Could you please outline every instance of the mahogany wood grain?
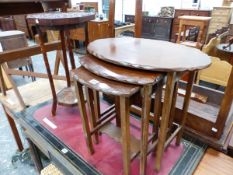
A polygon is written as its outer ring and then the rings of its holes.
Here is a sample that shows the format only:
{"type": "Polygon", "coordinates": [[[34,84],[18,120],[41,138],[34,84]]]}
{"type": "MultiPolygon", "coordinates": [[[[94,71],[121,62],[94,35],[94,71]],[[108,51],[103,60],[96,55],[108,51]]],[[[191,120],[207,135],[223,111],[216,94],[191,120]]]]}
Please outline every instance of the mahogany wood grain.
{"type": "Polygon", "coordinates": [[[197,72],[193,71],[191,72],[189,72],[189,76],[188,83],[186,89],[185,99],[184,100],[182,114],[182,118],[180,126],[181,126],[181,130],[180,130],[176,139],[176,144],[179,145],[181,141],[182,136],[184,128],[184,127],[188,113],[188,111],[190,100],[193,84],[195,77],[195,73],[197,72]]]}
{"type": "Polygon", "coordinates": [[[72,71],[74,79],[79,81],[83,84],[88,87],[95,87],[95,90],[109,94],[120,96],[128,96],[128,97],[135,93],[139,90],[139,87],[134,85],[122,83],[115,81],[109,80],[98,76],[86,70],[85,68],[81,67],[80,68],[73,70],[72,71]]]}
{"type": "MultiPolygon", "coordinates": [[[[90,119],[90,124],[91,130],[95,128],[97,125],[97,121],[96,123],[97,118],[95,113],[94,104],[94,99],[93,92],[90,88],[86,87],[85,86],[86,101],[87,99],[88,109],[89,115],[91,116],[90,119]]],[[[95,133],[93,138],[96,144],[100,143],[99,142],[98,136],[98,132],[95,133]]],[[[99,114],[96,115],[99,116],[99,114]]]]}
{"type": "Polygon", "coordinates": [[[82,124],[83,128],[86,141],[88,148],[89,153],[92,154],[94,153],[94,150],[93,145],[91,139],[91,133],[88,121],[86,109],[84,97],[83,91],[82,84],[81,84],[78,82],[75,83],[75,88],[77,93],[75,94],[77,94],[77,98],[79,102],[78,104],[80,113],[81,114],[82,124]]]}
{"type": "Polygon", "coordinates": [[[133,35],[137,38],[140,38],[142,33],[142,12],[143,0],[136,0],[135,15],[135,35],[133,35]]]}
{"type": "MultiPolygon", "coordinates": [[[[231,72],[228,80],[227,85],[225,89],[223,100],[221,101],[220,110],[218,114],[216,122],[214,128],[218,129],[217,130],[217,132],[212,135],[214,135],[218,138],[220,138],[224,129],[228,116],[232,114],[230,112],[233,99],[233,68],[231,68],[231,72]]],[[[228,49],[224,49],[222,48],[226,45],[225,44],[221,44],[217,46],[217,49],[221,51],[221,52],[225,52],[229,54],[230,54],[230,59],[226,60],[232,65],[233,65],[233,51],[228,49]]]]}
{"type": "Polygon", "coordinates": [[[95,17],[94,13],[82,12],[44,12],[46,13],[29,14],[27,17],[28,22],[40,25],[41,26],[52,27],[50,28],[57,27],[55,28],[59,27],[63,28],[66,26],[74,28],[80,23],[84,23],[88,21],[93,20],[95,17]]]}
{"type": "MultiPolygon", "coordinates": [[[[35,55],[40,54],[42,53],[41,49],[39,45],[33,45],[35,46],[30,46],[22,48],[12,50],[8,51],[0,52],[0,62],[1,64],[5,62],[12,61],[22,57],[27,57],[35,55]]],[[[46,52],[52,51],[57,49],[61,49],[61,42],[59,41],[53,41],[55,42],[46,43],[44,44],[44,48],[46,52]]]]}
{"type": "Polygon", "coordinates": [[[191,48],[184,46],[164,41],[153,40],[136,38],[127,38],[114,38],[102,39],[92,42],[88,45],[88,49],[89,53],[97,57],[102,60],[115,64],[122,66],[138,69],[161,71],[167,72],[172,71],[189,71],[201,69],[208,67],[211,63],[210,57],[195,48],[191,48]]]}
{"type": "Polygon", "coordinates": [[[174,88],[176,73],[174,72],[169,72],[167,76],[166,89],[165,88],[164,104],[166,104],[167,105],[163,105],[161,122],[160,131],[158,139],[158,144],[156,154],[155,168],[158,172],[160,169],[161,165],[161,161],[164,150],[167,133],[167,129],[169,121],[170,111],[171,109],[172,99],[174,88]]]}
{"type": "Polygon", "coordinates": [[[115,15],[115,0],[109,0],[109,18],[108,16],[109,20],[109,27],[110,37],[115,37],[115,32],[114,27],[115,29],[114,25],[115,15]]]}
{"type": "MultiPolygon", "coordinates": [[[[115,101],[119,100],[119,104],[115,105],[119,108],[120,119],[121,125],[121,138],[123,157],[123,170],[125,175],[130,174],[131,148],[130,124],[129,120],[130,116],[130,106],[131,98],[139,91],[139,87],[135,85],[123,83],[107,79],[96,75],[90,72],[83,67],[78,68],[72,71],[75,82],[76,90],[79,102],[79,108],[80,110],[85,134],[87,139],[86,140],[90,153],[94,153],[91,137],[92,134],[95,134],[95,138],[97,139],[97,131],[107,126],[110,122],[110,121],[114,119],[116,113],[111,113],[111,108],[104,116],[108,115],[108,118],[101,116],[100,120],[95,121],[93,101],[94,99],[93,95],[91,95],[88,89],[97,91],[98,92],[102,92],[107,94],[114,95],[119,98],[115,101]],[[85,104],[82,86],[86,89],[88,105],[90,108],[91,119],[91,123],[92,129],[90,130],[88,123],[88,117],[85,108],[85,104]],[[114,116],[111,115],[114,114],[114,116]]],[[[143,113],[149,113],[150,95],[151,93],[147,90],[143,93],[147,95],[146,96],[147,105],[146,112],[143,113]]],[[[142,127],[147,124],[147,128],[149,123],[148,115],[142,115],[148,120],[142,127]]],[[[114,136],[119,135],[119,128],[117,133],[113,133],[110,129],[110,131],[114,136]]],[[[148,136],[148,127],[145,132],[148,136]]],[[[147,143],[147,136],[146,141],[141,143],[147,143]]],[[[150,84],[147,86],[151,88],[150,84]]],[[[133,158],[138,154],[137,152],[133,158]]],[[[146,153],[144,157],[146,158],[146,153]]],[[[147,149],[147,147],[143,149],[147,149]]]]}
{"type": "Polygon", "coordinates": [[[140,174],[142,175],[146,174],[147,156],[148,142],[149,120],[150,112],[151,100],[152,86],[150,85],[145,85],[142,89],[142,105],[141,130],[141,140],[140,149],[141,153],[140,160],[140,174]]]}
{"type": "Polygon", "coordinates": [[[39,40],[41,49],[43,56],[44,62],[48,76],[49,81],[50,85],[53,98],[52,107],[52,112],[51,110],[53,117],[56,113],[57,105],[57,99],[56,92],[54,84],[52,77],[50,66],[48,60],[47,51],[46,53],[44,42],[45,44],[44,39],[41,31],[38,27],[39,36],[39,40]]]}
{"type": "Polygon", "coordinates": [[[20,152],[23,151],[24,148],[22,142],[18,131],[16,126],[15,122],[11,117],[6,111],[4,105],[2,105],[8,121],[10,125],[12,132],[16,142],[18,149],[20,152]]]}
{"type": "Polygon", "coordinates": [[[129,116],[130,112],[129,107],[130,106],[129,102],[129,98],[122,96],[120,96],[120,111],[121,121],[122,139],[122,143],[123,161],[123,171],[125,175],[129,175],[130,173],[130,138],[129,116]]]}
{"type": "Polygon", "coordinates": [[[161,80],[164,76],[164,74],[147,71],[143,71],[134,69],[127,68],[119,66],[105,62],[91,55],[87,55],[79,59],[81,65],[87,69],[88,70],[97,75],[110,79],[122,82],[139,85],[146,85],[151,84],[151,85],[155,84],[161,80]]]}

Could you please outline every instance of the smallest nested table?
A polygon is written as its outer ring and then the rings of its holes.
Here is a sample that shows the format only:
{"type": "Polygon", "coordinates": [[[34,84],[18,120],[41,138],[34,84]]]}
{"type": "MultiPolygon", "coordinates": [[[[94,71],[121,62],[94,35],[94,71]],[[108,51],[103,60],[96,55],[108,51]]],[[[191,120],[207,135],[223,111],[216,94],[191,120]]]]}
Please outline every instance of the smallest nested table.
{"type": "MultiPolygon", "coordinates": [[[[72,106],[77,104],[77,100],[71,86],[69,71],[66,52],[67,50],[66,45],[67,43],[68,48],[71,65],[73,70],[75,67],[75,63],[70,40],[69,35],[69,30],[80,27],[85,27],[87,32],[87,22],[95,18],[94,13],[80,12],[50,12],[48,13],[44,13],[32,14],[27,16],[27,20],[31,23],[35,23],[39,33],[40,46],[42,51],[45,64],[52,92],[53,97],[52,114],[55,115],[56,111],[57,103],[63,105],[72,106]],[[45,49],[44,43],[45,43],[42,32],[45,30],[58,30],[60,34],[61,43],[63,55],[63,59],[65,71],[67,82],[67,88],[61,91],[56,96],[56,93],[51,72],[48,60],[47,53],[45,49]]],[[[88,37],[86,31],[86,38],[88,37]]]]}

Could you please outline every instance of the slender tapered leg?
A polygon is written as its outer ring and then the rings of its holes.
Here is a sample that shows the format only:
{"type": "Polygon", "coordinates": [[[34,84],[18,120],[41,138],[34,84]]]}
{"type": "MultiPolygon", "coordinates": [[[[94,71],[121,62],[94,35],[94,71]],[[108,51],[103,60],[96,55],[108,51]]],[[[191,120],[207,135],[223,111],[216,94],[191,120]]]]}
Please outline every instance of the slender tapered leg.
{"type": "Polygon", "coordinates": [[[66,76],[67,82],[67,87],[70,87],[71,85],[69,71],[67,58],[65,40],[65,32],[62,30],[60,30],[60,34],[62,49],[63,56],[64,66],[66,76]]]}
{"type": "Polygon", "coordinates": [[[161,103],[162,97],[162,90],[163,86],[162,86],[163,84],[162,83],[158,83],[158,88],[157,86],[154,102],[154,118],[153,129],[153,133],[155,133],[155,138],[152,140],[154,141],[158,138],[159,126],[160,118],[161,114],[162,102],[161,103]]]}
{"type": "Polygon", "coordinates": [[[175,79],[176,73],[172,72],[169,72],[167,75],[166,89],[165,90],[164,103],[162,111],[162,116],[161,121],[160,130],[158,138],[158,144],[156,154],[155,168],[158,172],[160,170],[161,164],[161,160],[163,155],[164,149],[167,133],[167,129],[169,121],[171,106],[172,102],[172,98],[174,89],[175,79]]]}
{"type": "Polygon", "coordinates": [[[78,103],[78,105],[82,121],[82,124],[85,137],[88,148],[89,153],[92,154],[94,153],[94,150],[92,141],[91,136],[90,129],[88,121],[88,119],[86,111],[84,96],[82,86],[79,82],[75,82],[75,87],[77,95],[78,103]]]}
{"type": "Polygon", "coordinates": [[[14,120],[12,119],[5,109],[4,105],[3,107],[4,111],[7,118],[12,131],[14,137],[17,145],[20,152],[23,151],[24,148],[22,142],[18,131],[14,120]]]}
{"type": "Polygon", "coordinates": [[[193,84],[195,77],[195,71],[193,71],[189,73],[189,77],[186,89],[186,93],[185,95],[183,107],[182,114],[182,120],[180,125],[181,127],[181,129],[178,134],[176,140],[176,145],[179,145],[180,143],[184,128],[184,127],[186,120],[188,112],[189,102],[190,104],[190,99],[192,91],[193,84]]]}
{"type": "Polygon", "coordinates": [[[126,97],[121,96],[120,99],[120,110],[122,133],[122,143],[123,161],[124,175],[129,175],[130,173],[130,140],[129,117],[130,112],[129,107],[129,99],[126,97]]]}
{"type": "Polygon", "coordinates": [[[174,118],[175,118],[176,107],[176,103],[178,88],[178,82],[176,82],[175,85],[172,99],[172,103],[170,115],[169,124],[169,134],[170,134],[172,129],[173,123],[174,118]]]}
{"type": "Polygon", "coordinates": [[[121,127],[120,112],[120,99],[117,95],[115,98],[115,103],[116,117],[116,125],[119,127],[121,127]]]}
{"type": "Polygon", "coordinates": [[[57,98],[54,84],[51,72],[50,66],[48,60],[47,53],[45,48],[44,43],[43,35],[39,27],[39,26],[37,27],[39,35],[39,39],[41,50],[42,52],[45,65],[48,76],[49,81],[52,93],[53,98],[52,109],[52,115],[54,116],[56,115],[57,103],[57,98]]]}
{"type": "Polygon", "coordinates": [[[68,31],[66,31],[66,37],[67,41],[66,39],[68,47],[69,55],[70,60],[72,69],[75,69],[76,68],[75,63],[74,56],[72,48],[72,43],[70,39],[70,32],[68,31]]]}
{"type": "Polygon", "coordinates": [[[146,174],[147,155],[148,143],[148,137],[149,131],[148,133],[149,127],[149,119],[150,113],[151,99],[152,85],[147,85],[142,88],[142,100],[143,98],[142,105],[142,109],[141,126],[141,141],[140,150],[141,154],[140,159],[140,175],[142,175],[146,174]]]}
{"type": "MultiPolygon", "coordinates": [[[[90,122],[91,128],[92,130],[95,126],[96,128],[96,118],[94,109],[94,105],[93,101],[94,103],[93,91],[87,87],[85,87],[86,97],[87,102],[90,116],[90,122]]],[[[99,142],[98,136],[98,132],[97,131],[94,135],[94,140],[97,145],[99,142]]]]}

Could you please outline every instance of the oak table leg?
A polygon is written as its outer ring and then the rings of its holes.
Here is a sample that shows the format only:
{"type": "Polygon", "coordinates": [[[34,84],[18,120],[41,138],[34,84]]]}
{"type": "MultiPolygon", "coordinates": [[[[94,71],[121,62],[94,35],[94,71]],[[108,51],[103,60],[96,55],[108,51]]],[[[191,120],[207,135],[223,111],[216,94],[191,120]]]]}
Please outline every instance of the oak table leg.
{"type": "Polygon", "coordinates": [[[164,150],[165,143],[167,134],[167,129],[169,121],[171,107],[175,81],[176,77],[176,73],[174,72],[169,72],[167,75],[167,79],[165,92],[164,103],[162,111],[162,116],[161,121],[160,130],[158,138],[158,144],[156,154],[155,168],[158,172],[160,169],[161,165],[161,161],[164,150]]]}

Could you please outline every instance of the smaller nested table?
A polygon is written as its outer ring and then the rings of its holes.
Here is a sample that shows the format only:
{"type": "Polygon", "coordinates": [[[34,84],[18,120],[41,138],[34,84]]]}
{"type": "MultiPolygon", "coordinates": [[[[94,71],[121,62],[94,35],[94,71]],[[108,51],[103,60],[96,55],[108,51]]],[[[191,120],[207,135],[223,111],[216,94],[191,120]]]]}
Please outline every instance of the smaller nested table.
{"type": "Polygon", "coordinates": [[[210,21],[211,17],[199,16],[179,16],[178,19],[180,20],[179,27],[179,32],[177,40],[177,43],[181,43],[181,44],[200,49],[201,48],[203,43],[205,42],[205,38],[209,21],[210,21]],[[199,31],[197,39],[197,42],[185,41],[185,35],[182,39],[182,42],[181,39],[181,34],[182,30],[185,34],[186,32],[186,27],[188,26],[195,26],[199,27],[199,31]]]}
{"type": "Polygon", "coordinates": [[[77,100],[73,91],[71,87],[71,83],[70,78],[68,65],[66,52],[67,50],[66,45],[67,43],[68,48],[71,65],[72,69],[75,69],[75,63],[70,40],[69,35],[69,30],[74,29],[80,27],[85,27],[85,34],[87,39],[87,22],[94,19],[95,17],[94,13],[80,12],[47,12],[49,13],[44,13],[32,14],[28,15],[27,18],[28,22],[35,24],[39,33],[40,44],[49,80],[53,97],[52,114],[55,115],[56,111],[57,103],[68,106],[72,106],[77,104],[77,100]],[[56,93],[51,72],[48,60],[47,53],[45,49],[45,43],[42,32],[45,30],[55,30],[59,31],[60,35],[61,42],[63,55],[63,59],[65,71],[67,82],[67,88],[61,91],[57,95],[56,93]]]}

